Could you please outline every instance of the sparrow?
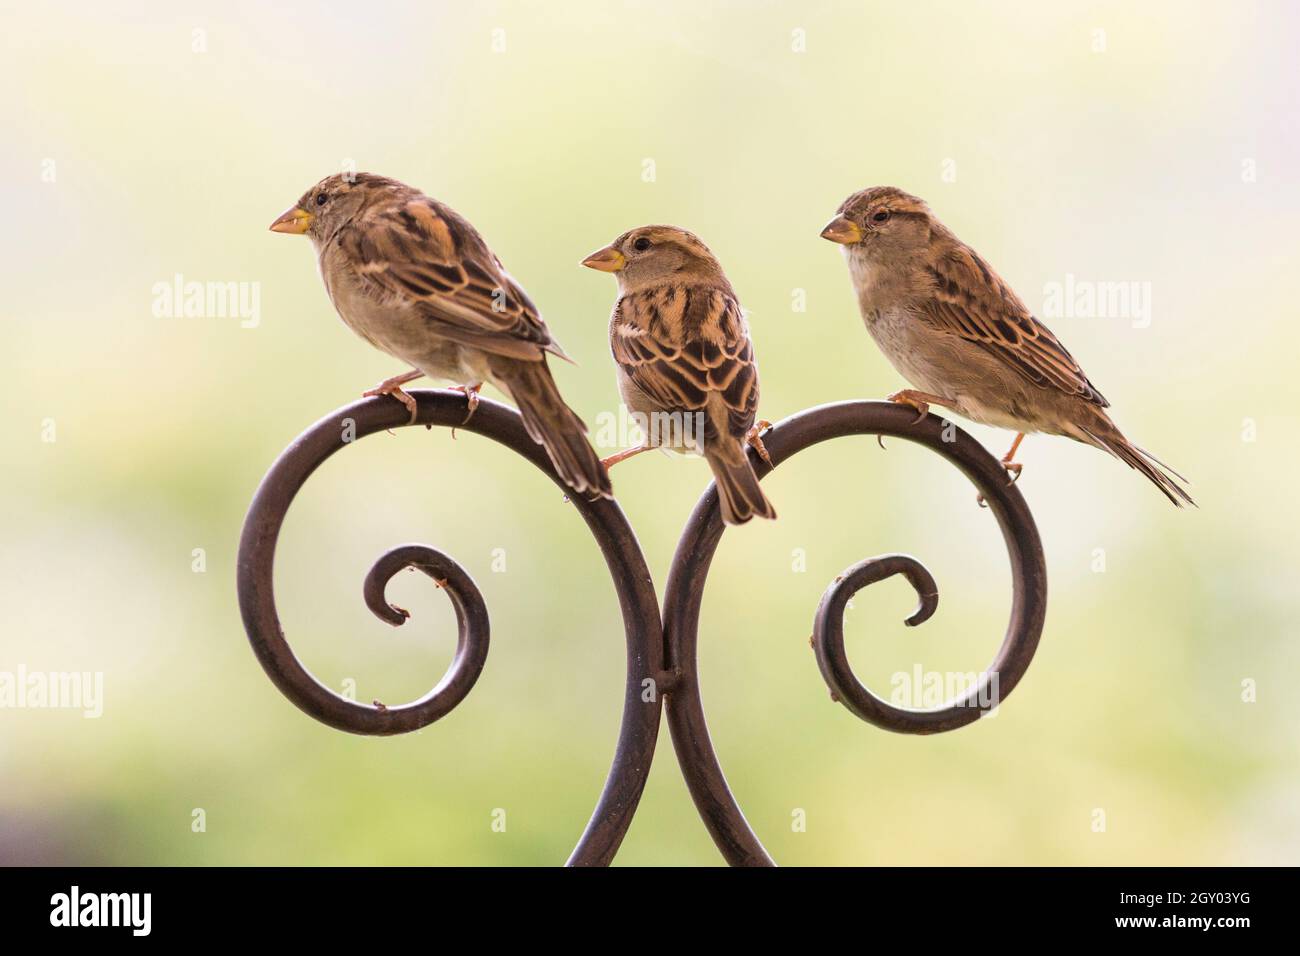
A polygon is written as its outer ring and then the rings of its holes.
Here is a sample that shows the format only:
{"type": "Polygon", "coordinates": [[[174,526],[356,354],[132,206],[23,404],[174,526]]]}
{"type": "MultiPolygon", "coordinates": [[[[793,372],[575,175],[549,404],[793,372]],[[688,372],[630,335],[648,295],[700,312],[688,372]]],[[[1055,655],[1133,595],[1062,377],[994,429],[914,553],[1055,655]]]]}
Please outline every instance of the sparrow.
{"type": "Polygon", "coordinates": [[[1110,406],[1057,337],[1033,315],[1018,296],[979,255],[942,224],[924,201],[895,187],[871,187],[848,196],[820,236],[841,245],[863,319],[878,347],[913,388],[891,394],[889,400],[913,406],[923,418],[931,404],[948,408],[973,421],[1017,432],[1002,462],[1015,481],[1022,468],[1013,458],[1027,432],[1062,436],[1100,448],[1142,473],[1176,506],[1195,503],[1178,482],[1186,479],[1126,439],[1105,410],[1110,406]]]}
{"type": "Polygon", "coordinates": [[[649,422],[644,443],[603,460],[607,467],[654,447],[703,455],[715,477],[724,522],[740,525],[756,515],[773,520],[777,514],[762,490],[747,454],[747,445],[754,445],[760,456],[771,463],[758,433],[770,423],[755,421],[759,392],[758,374],[747,324],[735,293],[719,262],[700,239],[682,228],[652,224],[629,231],[582,261],[584,266],[616,275],[619,294],[610,318],[610,346],[616,364],[618,389],[627,408],[649,422]]]}
{"type": "Polygon", "coordinates": [[[423,375],[452,382],[467,395],[470,417],[478,403],[478,390],[489,381],[516,403],[530,438],[543,446],[561,479],[576,492],[612,498],[609,477],[586,437],[586,424],[564,403],[547,364],[547,353],[569,360],[548,329],[535,305],[470,223],[446,205],[396,180],[367,173],[336,174],[321,180],[270,225],[272,232],[308,235],[316,251],[320,272],[331,302],[346,325],[372,345],[414,367],[409,371],[389,378],[362,395],[389,395],[405,404],[415,421],[417,404],[400,386],[423,375]]]}

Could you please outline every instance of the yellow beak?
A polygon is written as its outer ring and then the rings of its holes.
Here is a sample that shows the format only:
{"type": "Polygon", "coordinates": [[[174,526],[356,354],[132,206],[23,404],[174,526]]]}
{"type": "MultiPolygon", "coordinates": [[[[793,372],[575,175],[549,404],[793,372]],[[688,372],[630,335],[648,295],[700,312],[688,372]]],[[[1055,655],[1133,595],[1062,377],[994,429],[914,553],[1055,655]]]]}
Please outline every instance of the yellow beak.
{"type": "Polygon", "coordinates": [[[830,241],[846,245],[855,244],[863,239],[861,228],[855,223],[843,216],[837,216],[830,221],[820,233],[821,237],[830,241]]]}
{"type": "Polygon", "coordinates": [[[270,230],[274,232],[297,235],[305,233],[314,219],[312,214],[295,206],[291,207],[279,216],[270,226],[270,230]]]}
{"type": "Polygon", "coordinates": [[[613,273],[622,269],[626,263],[626,259],[622,253],[611,246],[603,248],[593,253],[582,260],[581,265],[595,270],[613,273]]]}

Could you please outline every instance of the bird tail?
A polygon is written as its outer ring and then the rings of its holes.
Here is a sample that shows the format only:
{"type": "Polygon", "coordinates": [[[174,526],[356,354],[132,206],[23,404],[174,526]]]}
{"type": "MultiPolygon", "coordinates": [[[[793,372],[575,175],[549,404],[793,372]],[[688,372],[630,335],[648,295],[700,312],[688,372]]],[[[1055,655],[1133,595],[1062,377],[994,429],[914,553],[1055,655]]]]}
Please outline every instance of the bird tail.
{"type": "Polygon", "coordinates": [[[723,520],[727,525],[742,525],[756,515],[768,519],[776,519],[776,511],[761,489],[759,481],[742,444],[735,441],[728,441],[724,447],[714,446],[705,448],[704,454],[713,473],[718,490],[723,520]]]}
{"type": "Polygon", "coordinates": [[[1179,482],[1187,483],[1187,479],[1149,453],[1128,441],[1105,413],[1098,409],[1094,420],[1087,426],[1077,425],[1079,433],[1072,436],[1079,440],[1105,450],[1144,475],[1177,507],[1182,507],[1184,503],[1195,506],[1195,502],[1179,482]]]}
{"type": "Polygon", "coordinates": [[[612,486],[608,473],[586,437],[587,428],[582,420],[565,403],[544,360],[530,361],[493,357],[491,371],[506,387],[518,408],[529,436],[543,446],[561,479],[576,492],[612,498],[612,486]]]}

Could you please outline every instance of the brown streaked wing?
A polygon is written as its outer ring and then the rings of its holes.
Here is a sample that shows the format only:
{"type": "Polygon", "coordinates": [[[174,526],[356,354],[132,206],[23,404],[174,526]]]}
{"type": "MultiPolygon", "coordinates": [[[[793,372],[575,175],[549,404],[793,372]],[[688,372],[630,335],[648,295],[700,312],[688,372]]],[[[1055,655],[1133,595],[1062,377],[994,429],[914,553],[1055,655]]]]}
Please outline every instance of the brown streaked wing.
{"type": "Polygon", "coordinates": [[[754,421],[758,398],[758,381],[752,346],[740,307],[732,295],[720,289],[674,287],[644,291],[624,296],[617,305],[610,333],[613,356],[635,385],[667,411],[695,411],[707,408],[711,396],[719,396],[727,407],[728,433],[742,439],[754,421]]]}
{"type": "Polygon", "coordinates": [[[976,253],[964,246],[959,246],[928,269],[935,284],[935,295],[924,304],[921,316],[938,330],[959,336],[978,345],[1004,361],[1027,379],[1042,388],[1052,388],[1103,407],[1109,407],[1108,401],[1089,381],[1081,368],[1053,333],[1034,317],[1018,297],[976,253]]]}
{"type": "Polygon", "coordinates": [[[560,352],[532,300],[506,271],[471,224],[445,206],[425,196],[407,194],[376,205],[339,233],[338,242],[364,288],[378,299],[399,299],[436,326],[437,334],[489,351],[521,358],[540,358],[542,349],[560,352]]]}

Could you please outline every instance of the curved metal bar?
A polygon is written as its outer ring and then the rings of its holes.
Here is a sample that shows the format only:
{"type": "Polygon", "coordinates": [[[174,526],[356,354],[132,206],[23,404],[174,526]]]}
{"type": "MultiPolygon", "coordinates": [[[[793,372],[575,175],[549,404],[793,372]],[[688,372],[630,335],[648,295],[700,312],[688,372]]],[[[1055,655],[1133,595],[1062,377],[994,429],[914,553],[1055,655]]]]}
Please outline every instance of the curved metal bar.
{"type": "MultiPolygon", "coordinates": [[[[447,714],[470,691],[486,659],[489,638],[488,617],[482,597],[467,573],[446,555],[422,545],[404,545],[383,555],[368,572],[362,592],[369,608],[384,621],[399,626],[409,615],[386,602],[383,589],[392,576],[404,567],[416,567],[434,579],[451,597],[458,621],[458,649],[448,672],[434,689],[415,702],[393,707],[365,705],[344,697],[317,681],[295,656],[282,631],[274,600],[273,569],[276,544],[286,514],[298,490],[324,461],[351,442],[379,431],[416,424],[457,428],[489,438],[525,457],[563,488],[542,448],[528,437],[517,411],[484,399],[467,422],[468,402],[460,391],[417,390],[418,416],[413,424],[403,405],[386,396],[358,401],[326,416],[297,438],[272,466],[256,493],[244,525],[238,554],[237,581],[241,614],[252,648],[270,679],[290,701],[311,716],[337,729],[359,734],[390,735],[416,730],[447,714]]],[[[631,822],[647,778],[658,734],[662,695],[644,693],[645,681],[664,681],[662,634],[657,598],[637,539],[617,503],[606,500],[589,501],[575,495],[570,501],[589,527],[605,558],[619,599],[626,634],[627,664],[622,721],[614,759],[596,809],[568,861],[570,865],[606,865],[613,858],[631,822]]]]}
{"type": "MultiPolygon", "coordinates": [[[[897,573],[905,574],[919,593],[921,603],[907,623],[918,625],[937,608],[937,588],[929,572],[913,558],[898,554],[866,560],[850,569],[827,590],[815,618],[813,642],[820,668],[834,696],[856,715],[886,729],[907,733],[934,733],[954,729],[976,720],[989,707],[978,704],[995,678],[999,699],[1006,700],[1033,658],[1046,616],[1046,568],[1040,540],[1029,508],[997,459],[966,433],[933,414],[917,421],[914,408],[879,402],[843,402],[806,410],[782,421],[761,435],[774,466],[812,445],[842,436],[875,434],[899,437],[926,446],[957,466],[980,490],[998,522],[1008,549],[1013,581],[1013,600],[1009,624],[997,657],[970,693],[935,710],[915,711],[896,708],[875,697],[853,675],[843,650],[842,613],[848,598],[863,586],[897,573]]],[[[678,544],[664,596],[665,654],[675,678],[667,696],[667,717],[675,750],[697,809],[726,860],[733,865],[774,865],[731,794],[708,733],[699,690],[697,654],[700,609],[709,567],[723,532],[715,486],[710,485],[694,510],[678,544]]],[[[760,478],[772,469],[751,450],[750,454],[760,478]]]]}

